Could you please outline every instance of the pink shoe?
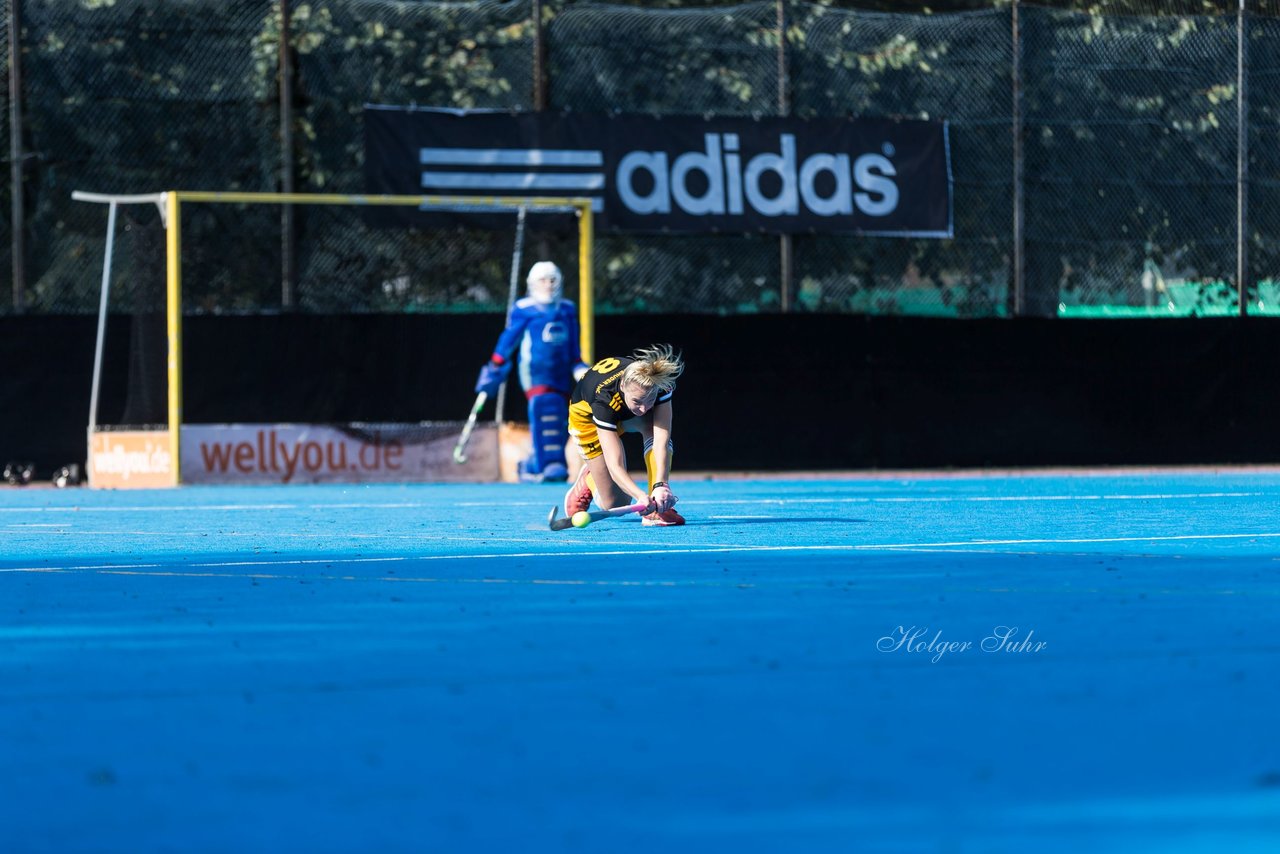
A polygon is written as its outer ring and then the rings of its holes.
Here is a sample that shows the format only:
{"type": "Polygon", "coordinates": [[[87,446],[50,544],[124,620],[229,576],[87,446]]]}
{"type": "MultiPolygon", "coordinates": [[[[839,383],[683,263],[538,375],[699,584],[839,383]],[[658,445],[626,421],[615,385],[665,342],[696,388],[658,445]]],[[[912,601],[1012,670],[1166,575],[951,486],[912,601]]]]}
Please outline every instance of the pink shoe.
{"type": "Polygon", "coordinates": [[[660,512],[655,512],[642,516],[642,525],[647,526],[676,526],[685,524],[685,519],[677,512],[673,509],[660,512]]]}
{"type": "Polygon", "coordinates": [[[577,512],[588,511],[591,505],[593,496],[587,482],[589,467],[584,464],[580,469],[576,478],[566,494],[563,505],[566,516],[571,517],[577,512]]]}

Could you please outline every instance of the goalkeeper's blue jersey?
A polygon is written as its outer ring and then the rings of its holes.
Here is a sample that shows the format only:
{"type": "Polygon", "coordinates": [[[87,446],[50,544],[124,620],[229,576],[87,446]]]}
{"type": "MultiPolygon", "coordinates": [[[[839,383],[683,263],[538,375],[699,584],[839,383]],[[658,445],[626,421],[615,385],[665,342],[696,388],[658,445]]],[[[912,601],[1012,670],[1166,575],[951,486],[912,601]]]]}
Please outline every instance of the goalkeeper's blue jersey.
{"type": "Polygon", "coordinates": [[[506,361],[518,347],[520,352],[518,370],[521,384],[527,391],[541,385],[568,394],[574,386],[573,369],[584,362],[581,358],[578,313],[574,303],[566,298],[546,306],[526,296],[515,303],[494,352],[497,361],[506,361]]]}

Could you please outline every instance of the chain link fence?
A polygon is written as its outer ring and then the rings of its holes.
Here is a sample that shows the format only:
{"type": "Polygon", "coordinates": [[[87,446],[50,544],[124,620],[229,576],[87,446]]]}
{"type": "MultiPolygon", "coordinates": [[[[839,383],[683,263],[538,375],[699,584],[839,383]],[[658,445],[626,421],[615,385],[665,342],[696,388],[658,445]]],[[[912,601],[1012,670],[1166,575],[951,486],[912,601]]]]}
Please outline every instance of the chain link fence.
{"type": "MultiPolygon", "coordinates": [[[[104,208],[71,201],[72,190],[122,194],[154,192],[168,188],[273,189],[280,169],[273,90],[276,62],[266,30],[273,14],[270,0],[207,0],[68,3],[55,0],[21,0],[22,110],[25,135],[26,297],[28,311],[55,313],[91,312],[97,309],[105,230],[104,208]]],[[[235,279],[236,303],[271,306],[260,266],[273,258],[255,242],[230,250],[215,231],[193,222],[189,242],[221,245],[221,279],[235,279]]],[[[113,284],[116,309],[134,305],[133,278],[120,275],[113,284]]],[[[261,229],[275,229],[263,211],[246,213],[261,229]]]]}
{"type": "MultiPolygon", "coordinates": [[[[12,212],[13,198],[11,177],[13,166],[11,158],[5,158],[7,170],[0,182],[0,256],[0,271],[13,272],[12,212]]],[[[11,136],[10,112],[10,62],[7,55],[0,69],[0,98],[4,98],[0,110],[0,139],[9,140],[11,136]]],[[[21,302],[23,297],[21,284],[10,275],[10,287],[0,294],[0,313],[5,313],[21,302]]],[[[10,44],[9,16],[7,13],[0,22],[0,33],[6,46],[10,44]]]]}
{"type": "MultiPolygon", "coordinates": [[[[672,9],[563,0],[447,3],[376,0],[292,1],[288,21],[294,180],[302,192],[359,193],[363,188],[363,105],[370,103],[531,111],[541,87],[552,111],[819,117],[879,115],[950,121],[956,237],[946,240],[817,235],[596,235],[597,306],[602,312],[775,312],[780,310],[978,317],[1013,314],[1021,259],[1021,312],[1043,315],[1234,313],[1237,309],[1237,20],[1234,2],[1119,0],[1076,11],[1068,1],[1017,7],[1005,2],[942,2],[931,15],[885,12],[883,3],[759,2],[672,9]],[[1023,240],[1014,232],[1016,187],[1021,188],[1023,240]],[[534,78],[541,43],[546,84],[534,78]]],[[[86,313],[96,310],[106,227],[103,208],[71,201],[71,190],[134,194],[172,188],[275,191],[282,188],[280,45],[283,29],[279,0],[10,0],[20,11],[24,274],[0,312],[86,313]]],[[[280,207],[192,205],[183,220],[188,312],[374,312],[500,310],[505,306],[514,224],[510,232],[471,229],[389,232],[339,209],[295,207],[292,240],[284,240],[280,207]],[[285,252],[293,256],[296,282],[282,283],[285,252]]],[[[1280,3],[1251,0],[1246,18],[1249,312],[1269,312],[1280,304],[1280,155],[1271,143],[1280,124],[1280,3]]],[[[163,265],[163,243],[138,237],[113,281],[112,309],[132,312],[159,299],[153,278],[137,271],[163,265]]],[[[524,256],[553,257],[574,276],[573,237],[532,219],[524,256]]],[[[11,181],[5,178],[3,261],[12,270],[11,181]]],[[[160,229],[158,214],[136,208],[122,226],[140,234],[160,229]]]]}
{"type": "Polygon", "coordinates": [[[797,303],[804,309],[863,313],[989,316],[1004,314],[1008,295],[1013,220],[1011,178],[1012,153],[1010,76],[992,70],[1010,68],[1012,39],[1007,9],[940,15],[876,13],[811,6],[799,8],[790,36],[793,46],[794,112],[801,117],[880,115],[950,120],[956,238],[945,241],[854,236],[797,238],[797,303]]]}
{"type": "Polygon", "coordinates": [[[1188,301],[1205,311],[1215,304],[1234,309],[1236,250],[1236,73],[1237,59],[1236,20],[1225,16],[1150,17],[1122,16],[1102,18],[1050,9],[1024,9],[1027,277],[1042,300],[1056,292],[1062,308],[1108,305],[1162,309],[1188,301]]]}
{"type": "MultiPolygon", "coordinates": [[[[724,8],[653,10],[586,3],[570,5],[555,17],[548,29],[551,108],[560,110],[654,114],[709,113],[734,116],[777,115],[779,85],[777,13],[773,2],[758,2],[724,8]]],[[[601,233],[597,238],[599,260],[596,275],[599,307],[622,312],[673,311],[734,313],[777,310],[779,302],[779,239],[752,235],[673,235],[613,236],[601,233]]]]}
{"type": "MultiPolygon", "coordinates": [[[[363,193],[363,109],[366,104],[420,105],[465,109],[531,110],[534,31],[531,2],[423,3],[351,0],[298,6],[291,25],[298,80],[299,186],[302,191],[354,194],[363,193]]],[[[515,218],[510,232],[463,229],[445,231],[393,230],[370,227],[352,209],[307,207],[298,209],[298,305],[305,310],[322,312],[491,310],[505,306],[515,218]]]]}
{"type": "Polygon", "coordinates": [[[1280,136],[1280,3],[1272,3],[1267,7],[1270,17],[1256,17],[1249,21],[1247,48],[1248,70],[1248,106],[1247,143],[1249,156],[1248,223],[1245,232],[1251,275],[1248,280],[1250,311],[1270,313],[1280,309],[1280,163],[1280,146],[1275,145],[1280,136]]]}

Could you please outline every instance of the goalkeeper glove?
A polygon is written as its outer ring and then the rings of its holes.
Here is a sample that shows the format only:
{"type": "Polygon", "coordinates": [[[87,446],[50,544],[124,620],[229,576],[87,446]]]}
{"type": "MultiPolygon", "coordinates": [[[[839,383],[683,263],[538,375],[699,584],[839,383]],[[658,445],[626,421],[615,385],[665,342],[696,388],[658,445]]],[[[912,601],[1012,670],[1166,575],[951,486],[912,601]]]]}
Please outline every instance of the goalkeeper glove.
{"type": "Polygon", "coordinates": [[[495,394],[504,380],[509,369],[509,363],[500,364],[491,361],[482,367],[476,382],[475,389],[476,393],[485,393],[491,396],[495,394]]]}

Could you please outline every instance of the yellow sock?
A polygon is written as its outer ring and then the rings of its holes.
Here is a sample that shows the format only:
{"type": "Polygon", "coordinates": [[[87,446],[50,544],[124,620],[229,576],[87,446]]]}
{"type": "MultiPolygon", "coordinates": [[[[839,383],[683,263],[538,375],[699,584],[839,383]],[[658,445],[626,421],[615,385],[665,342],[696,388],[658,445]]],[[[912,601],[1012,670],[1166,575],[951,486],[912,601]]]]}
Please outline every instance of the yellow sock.
{"type": "MultiPolygon", "coordinates": [[[[644,457],[648,482],[648,487],[651,493],[653,488],[652,484],[655,482],[656,478],[653,460],[653,450],[651,446],[646,448],[644,453],[644,457]]],[[[673,453],[673,448],[672,443],[668,443],[668,466],[670,469],[673,453]]]]}

